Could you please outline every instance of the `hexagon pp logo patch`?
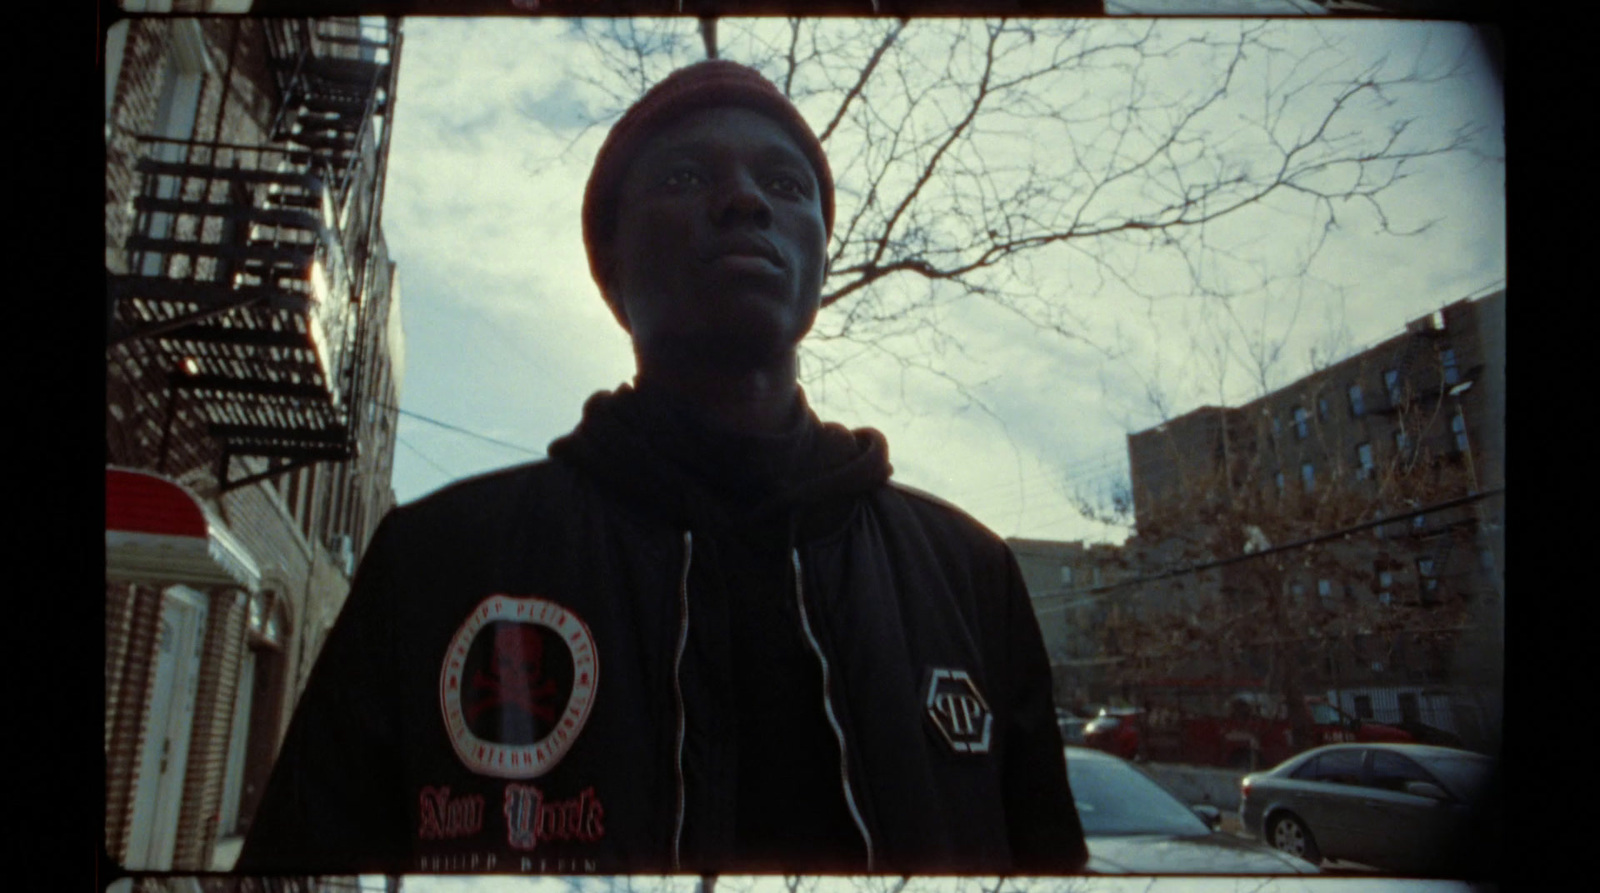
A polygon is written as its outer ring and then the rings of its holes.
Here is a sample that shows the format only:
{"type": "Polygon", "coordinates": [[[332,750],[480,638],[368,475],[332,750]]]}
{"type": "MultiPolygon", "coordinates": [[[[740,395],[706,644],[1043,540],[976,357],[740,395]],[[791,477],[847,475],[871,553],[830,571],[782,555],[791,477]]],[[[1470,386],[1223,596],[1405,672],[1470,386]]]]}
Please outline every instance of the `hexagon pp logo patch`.
{"type": "Polygon", "coordinates": [[[992,723],[992,715],[985,700],[968,673],[964,670],[934,669],[928,673],[926,688],[925,705],[926,715],[954,752],[961,753],[984,754],[989,752],[992,723]]]}
{"type": "Polygon", "coordinates": [[[593,641],[587,625],[572,611],[542,598],[495,595],[484,600],[458,629],[447,650],[440,677],[440,700],[445,725],[457,755],[468,768],[480,774],[504,778],[536,778],[551,770],[568,752],[587,721],[598,686],[598,661],[593,641]]]}

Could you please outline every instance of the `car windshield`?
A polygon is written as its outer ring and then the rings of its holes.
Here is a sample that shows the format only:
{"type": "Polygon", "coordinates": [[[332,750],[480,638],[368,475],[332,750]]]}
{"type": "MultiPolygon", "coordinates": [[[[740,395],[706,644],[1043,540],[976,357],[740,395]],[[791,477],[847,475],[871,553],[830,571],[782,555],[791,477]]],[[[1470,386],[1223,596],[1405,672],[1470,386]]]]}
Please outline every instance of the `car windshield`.
{"type": "Polygon", "coordinates": [[[1485,757],[1472,755],[1423,758],[1418,760],[1443,783],[1449,792],[1464,799],[1473,799],[1485,784],[1492,761],[1485,757]]]}
{"type": "Polygon", "coordinates": [[[1070,784],[1085,835],[1093,836],[1152,834],[1189,836],[1210,834],[1210,829],[1195,814],[1155,782],[1125,763],[1103,758],[1071,758],[1067,759],[1070,784]]]}

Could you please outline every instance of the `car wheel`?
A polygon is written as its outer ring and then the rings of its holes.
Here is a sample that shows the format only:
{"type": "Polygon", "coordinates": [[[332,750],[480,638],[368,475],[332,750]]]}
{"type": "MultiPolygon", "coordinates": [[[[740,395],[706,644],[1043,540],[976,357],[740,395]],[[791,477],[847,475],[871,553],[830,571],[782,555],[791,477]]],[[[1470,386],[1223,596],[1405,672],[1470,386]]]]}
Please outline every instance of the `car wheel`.
{"type": "Polygon", "coordinates": [[[1298,817],[1291,813],[1280,813],[1271,820],[1267,832],[1267,842],[1275,848],[1303,859],[1315,865],[1321,862],[1321,854],[1310,831],[1298,817]]]}

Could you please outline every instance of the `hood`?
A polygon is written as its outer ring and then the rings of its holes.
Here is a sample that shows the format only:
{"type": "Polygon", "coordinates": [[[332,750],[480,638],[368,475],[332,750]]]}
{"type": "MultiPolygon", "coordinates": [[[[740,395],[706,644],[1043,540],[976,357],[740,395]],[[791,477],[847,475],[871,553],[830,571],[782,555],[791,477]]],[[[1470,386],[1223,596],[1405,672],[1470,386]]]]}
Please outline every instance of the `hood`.
{"type": "Polygon", "coordinates": [[[1288,875],[1321,873],[1318,868],[1305,861],[1254,842],[1226,833],[1214,833],[1202,836],[1180,837],[1157,835],[1101,836],[1086,838],[1091,858],[1085,870],[1094,873],[1123,874],[1267,874],[1288,875]]]}
{"type": "Polygon", "coordinates": [[[770,435],[745,435],[714,428],[689,404],[661,390],[623,386],[614,391],[594,394],[585,404],[582,421],[572,433],[550,444],[549,456],[579,468],[618,497],[679,528],[757,524],[787,518],[799,525],[833,522],[859,497],[885,484],[892,472],[883,435],[871,428],[852,431],[839,425],[822,423],[810,409],[801,391],[783,432],[770,435]]]}

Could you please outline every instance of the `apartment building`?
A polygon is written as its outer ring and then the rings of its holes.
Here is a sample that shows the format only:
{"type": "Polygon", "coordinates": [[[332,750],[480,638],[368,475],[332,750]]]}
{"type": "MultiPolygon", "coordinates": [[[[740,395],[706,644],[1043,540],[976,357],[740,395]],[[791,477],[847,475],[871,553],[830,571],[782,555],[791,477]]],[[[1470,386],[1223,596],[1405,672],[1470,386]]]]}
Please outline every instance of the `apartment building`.
{"type": "Polygon", "coordinates": [[[1457,301],[1407,324],[1405,331],[1240,407],[1207,406],[1129,437],[1131,479],[1138,532],[1127,544],[1130,563],[1144,576],[1159,576],[1185,566],[1211,568],[1209,573],[1172,575],[1130,591],[1125,599],[1157,612],[1257,611],[1259,624],[1276,625],[1275,648],[1242,649],[1236,673],[1261,676],[1293,671],[1308,692],[1328,695],[1352,713],[1381,721],[1422,722],[1480,742],[1498,723],[1503,619],[1504,290],[1477,299],[1457,301]]]}
{"type": "Polygon", "coordinates": [[[1051,665],[1057,704],[1062,707],[1084,706],[1105,701],[1109,693],[1105,683],[1105,658],[1099,633],[1115,602],[1104,588],[1127,577],[1128,567],[1121,548],[1110,544],[1010,538],[1006,540],[1019,565],[1039,624],[1051,665]]]}
{"type": "MultiPolygon", "coordinates": [[[[344,600],[357,559],[394,497],[390,484],[403,351],[397,274],[382,237],[381,214],[401,39],[399,19],[257,19],[234,16],[135,16],[112,23],[105,34],[106,264],[106,851],[128,869],[207,870],[217,867],[247,828],[301,686],[344,600]]],[[[196,13],[235,12],[240,2],[177,4],[196,13]]],[[[128,6],[166,14],[174,5],[153,0],[128,6]]]]}

